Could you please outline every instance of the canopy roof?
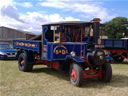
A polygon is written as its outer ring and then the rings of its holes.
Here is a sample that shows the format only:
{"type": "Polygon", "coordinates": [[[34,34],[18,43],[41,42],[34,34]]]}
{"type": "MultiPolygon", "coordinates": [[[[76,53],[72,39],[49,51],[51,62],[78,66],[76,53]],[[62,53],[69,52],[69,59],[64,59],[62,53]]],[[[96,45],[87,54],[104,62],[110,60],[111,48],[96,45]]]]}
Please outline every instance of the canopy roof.
{"type": "Polygon", "coordinates": [[[93,22],[89,22],[81,21],[65,21],[61,22],[55,22],[42,25],[44,26],[48,25],[46,26],[51,25],[55,25],[53,26],[58,25],[88,25],[93,24],[93,22]]]}

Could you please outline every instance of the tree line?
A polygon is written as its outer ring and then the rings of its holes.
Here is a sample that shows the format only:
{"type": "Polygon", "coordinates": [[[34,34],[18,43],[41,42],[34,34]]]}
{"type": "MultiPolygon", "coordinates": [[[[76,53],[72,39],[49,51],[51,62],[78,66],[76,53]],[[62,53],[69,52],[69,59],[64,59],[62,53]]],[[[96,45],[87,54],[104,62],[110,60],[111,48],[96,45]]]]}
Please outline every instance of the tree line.
{"type": "Polygon", "coordinates": [[[108,38],[123,38],[128,37],[128,18],[124,17],[118,17],[114,18],[110,21],[104,23],[104,26],[103,35],[108,36],[108,38]]]}

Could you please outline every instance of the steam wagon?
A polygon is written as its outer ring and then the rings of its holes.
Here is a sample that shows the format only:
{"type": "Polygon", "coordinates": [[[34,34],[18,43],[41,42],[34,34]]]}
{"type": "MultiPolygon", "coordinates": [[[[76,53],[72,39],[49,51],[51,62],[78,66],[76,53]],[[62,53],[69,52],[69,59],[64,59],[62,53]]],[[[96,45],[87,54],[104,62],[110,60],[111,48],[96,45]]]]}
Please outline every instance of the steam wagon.
{"type": "Polygon", "coordinates": [[[104,49],[108,54],[108,55],[112,57],[115,62],[123,62],[125,58],[126,59],[128,60],[128,38],[126,39],[103,39],[102,42],[103,40],[102,44],[104,45],[104,49]]]}
{"type": "Polygon", "coordinates": [[[14,47],[19,50],[18,52],[19,56],[18,60],[19,70],[26,72],[28,72],[32,71],[34,65],[41,64],[47,65],[47,66],[63,72],[69,72],[69,76],[71,83],[75,86],[80,86],[82,83],[83,79],[91,78],[95,77],[99,79],[98,80],[106,82],[110,82],[112,77],[112,70],[111,65],[106,61],[108,61],[106,57],[105,58],[105,53],[103,49],[102,50],[103,45],[101,45],[100,34],[101,36],[102,32],[100,29],[102,29],[102,24],[100,24],[100,19],[96,18],[93,19],[93,20],[89,22],[79,21],[70,21],[54,23],[46,24],[42,25],[42,33],[41,40],[33,40],[29,41],[25,40],[14,40],[13,43],[14,47]]]}

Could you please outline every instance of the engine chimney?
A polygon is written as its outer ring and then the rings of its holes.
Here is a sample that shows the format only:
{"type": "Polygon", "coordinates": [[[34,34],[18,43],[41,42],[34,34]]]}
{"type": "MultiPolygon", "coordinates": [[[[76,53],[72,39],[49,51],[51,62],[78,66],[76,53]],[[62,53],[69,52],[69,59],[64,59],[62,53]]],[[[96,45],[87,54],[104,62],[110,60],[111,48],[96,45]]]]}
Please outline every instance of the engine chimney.
{"type": "Polygon", "coordinates": [[[93,24],[93,28],[94,34],[93,32],[94,36],[93,34],[94,37],[93,40],[94,44],[98,44],[98,41],[100,33],[100,21],[102,21],[98,18],[95,18],[92,20],[93,24]]]}

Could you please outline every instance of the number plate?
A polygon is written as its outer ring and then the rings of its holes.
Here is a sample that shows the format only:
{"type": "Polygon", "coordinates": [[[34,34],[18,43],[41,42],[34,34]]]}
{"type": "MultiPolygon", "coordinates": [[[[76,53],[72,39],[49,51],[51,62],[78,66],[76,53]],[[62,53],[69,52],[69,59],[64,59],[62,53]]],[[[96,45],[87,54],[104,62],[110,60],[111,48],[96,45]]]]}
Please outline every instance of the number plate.
{"type": "Polygon", "coordinates": [[[16,55],[8,55],[8,57],[16,57],[16,55]]]}
{"type": "Polygon", "coordinates": [[[104,45],[95,45],[95,48],[104,48],[104,45]]]}

